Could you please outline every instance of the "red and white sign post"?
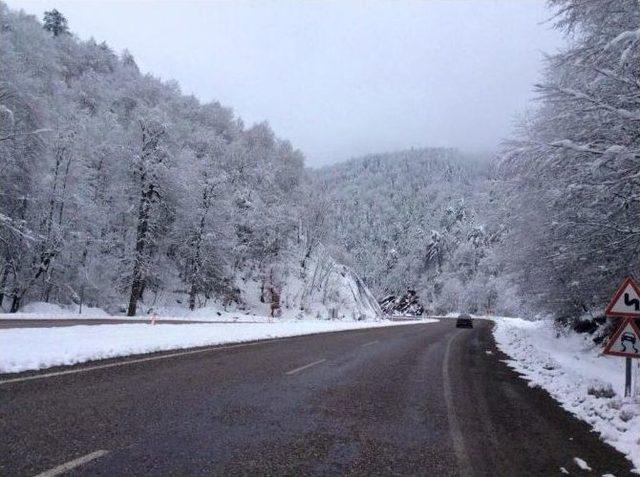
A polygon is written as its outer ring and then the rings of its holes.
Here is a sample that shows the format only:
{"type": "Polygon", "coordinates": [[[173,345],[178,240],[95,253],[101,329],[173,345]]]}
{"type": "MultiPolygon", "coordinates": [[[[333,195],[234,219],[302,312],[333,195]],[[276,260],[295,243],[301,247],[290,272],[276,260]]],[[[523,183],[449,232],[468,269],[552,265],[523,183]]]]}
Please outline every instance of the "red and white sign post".
{"type": "Polygon", "coordinates": [[[618,289],[607,307],[605,312],[605,316],[622,318],[621,319],[617,329],[608,341],[602,354],[625,357],[626,359],[625,398],[631,395],[631,358],[640,358],[640,330],[636,324],[635,319],[640,317],[640,289],[632,278],[628,277],[623,282],[618,289]]]}

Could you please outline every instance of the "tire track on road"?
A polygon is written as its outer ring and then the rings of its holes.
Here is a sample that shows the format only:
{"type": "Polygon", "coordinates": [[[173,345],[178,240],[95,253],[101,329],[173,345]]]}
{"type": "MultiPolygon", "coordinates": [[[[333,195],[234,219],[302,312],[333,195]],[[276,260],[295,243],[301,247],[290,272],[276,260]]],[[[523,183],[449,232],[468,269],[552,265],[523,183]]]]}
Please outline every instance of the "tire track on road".
{"type": "Polygon", "coordinates": [[[460,333],[460,330],[456,330],[449,339],[447,343],[443,359],[442,369],[443,381],[443,391],[450,433],[457,462],[460,471],[460,475],[467,476],[471,476],[475,475],[469,459],[460,425],[456,413],[455,404],[453,396],[451,379],[449,369],[450,353],[453,342],[460,333]]]}

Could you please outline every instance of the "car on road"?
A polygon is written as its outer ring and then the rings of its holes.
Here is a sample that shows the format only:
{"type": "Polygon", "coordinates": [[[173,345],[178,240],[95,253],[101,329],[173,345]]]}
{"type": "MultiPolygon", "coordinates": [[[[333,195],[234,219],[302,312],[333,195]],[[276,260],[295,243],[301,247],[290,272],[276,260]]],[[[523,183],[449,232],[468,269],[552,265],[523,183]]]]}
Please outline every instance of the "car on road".
{"type": "Polygon", "coordinates": [[[472,317],[468,314],[463,313],[459,315],[456,321],[456,327],[459,328],[473,328],[473,322],[472,317]]]}

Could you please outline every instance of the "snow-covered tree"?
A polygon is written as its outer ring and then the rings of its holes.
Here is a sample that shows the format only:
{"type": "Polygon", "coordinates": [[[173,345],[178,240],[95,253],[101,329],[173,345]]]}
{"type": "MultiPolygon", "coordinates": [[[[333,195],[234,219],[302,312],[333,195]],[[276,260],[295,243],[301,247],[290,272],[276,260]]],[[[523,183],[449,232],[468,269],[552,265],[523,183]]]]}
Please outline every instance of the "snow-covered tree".
{"type": "MultiPolygon", "coordinates": [[[[487,241],[483,220],[476,209],[484,212],[484,191],[489,173],[488,161],[465,156],[453,149],[424,149],[370,156],[321,169],[315,176],[316,190],[326,190],[328,207],[320,204],[325,215],[325,243],[339,250],[378,297],[404,296],[408,290],[415,290],[428,311],[442,308],[453,312],[458,304],[469,304],[464,300],[449,301],[443,290],[447,284],[456,283],[456,293],[464,293],[464,285],[472,281],[480,270],[480,263],[486,253],[487,241]]],[[[487,307],[473,304],[471,312],[487,307]]]]}
{"type": "Polygon", "coordinates": [[[559,318],[573,320],[582,315],[600,313],[610,295],[624,275],[640,273],[640,230],[637,219],[640,215],[640,8],[636,0],[596,0],[587,2],[576,0],[552,0],[549,4],[557,10],[556,27],[568,33],[569,47],[548,58],[544,81],[537,88],[540,94],[540,107],[522,121],[514,138],[509,144],[502,163],[507,192],[504,197],[512,207],[506,259],[519,279],[523,295],[535,310],[553,314],[559,318]]]}
{"type": "Polygon", "coordinates": [[[68,34],[69,32],[67,19],[56,9],[52,9],[51,11],[45,11],[43,18],[43,28],[51,33],[56,36],[63,34],[68,34]]]}

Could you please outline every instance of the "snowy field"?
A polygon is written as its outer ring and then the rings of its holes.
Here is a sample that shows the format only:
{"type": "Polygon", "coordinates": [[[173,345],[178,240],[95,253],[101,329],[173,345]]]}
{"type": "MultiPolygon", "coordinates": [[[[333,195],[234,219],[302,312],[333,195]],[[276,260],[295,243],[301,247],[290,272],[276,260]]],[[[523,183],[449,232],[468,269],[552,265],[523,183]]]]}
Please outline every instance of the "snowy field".
{"type": "MultiPolygon", "coordinates": [[[[538,386],[544,389],[568,411],[592,426],[602,439],[626,455],[633,463],[636,468],[640,468],[640,393],[637,389],[634,397],[624,398],[624,373],[625,359],[601,355],[601,347],[593,343],[589,335],[570,332],[559,333],[550,321],[529,321],[513,318],[496,318],[494,334],[498,347],[511,358],[507,363],[530,382],[530,386],[538,386]]],[[[634,363],[634,381],[638,385],[638,363],[634,363]]]]}
{"type": "MultiPolygon", "coordinates": [[[[301,320],[297,321],[279,321],[271,323],[217,323],[195,324],[144,324],[79,326],[52,328],[17,328],[0,330],[0,373],[10,373],[40,369],[61,365],[71,365],[88,361],[137,354],[205,346],[336,331],[407,325],[415,322],[367,321],[339,321],[301,320]]],[[[424,319],[422,323],[438,322],[433,319],[424,319]]]]}

